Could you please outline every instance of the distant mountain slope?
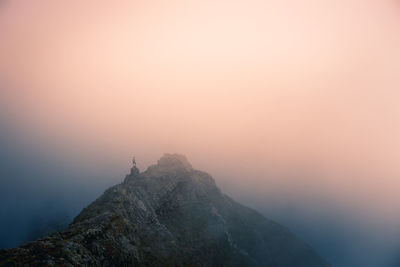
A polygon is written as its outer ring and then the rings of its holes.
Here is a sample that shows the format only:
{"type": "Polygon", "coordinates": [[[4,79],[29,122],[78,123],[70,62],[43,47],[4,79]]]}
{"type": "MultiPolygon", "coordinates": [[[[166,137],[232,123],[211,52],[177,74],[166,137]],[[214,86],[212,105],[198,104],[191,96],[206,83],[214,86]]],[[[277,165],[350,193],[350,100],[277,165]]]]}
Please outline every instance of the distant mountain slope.
{"type": "Polygon", "coordinates": [[[81,212],[74,220],[69,227],[62,231],[15,249],[0,251],[0,266],[28,265],[69,266],[271,266],[298,267],[329,266],[311,248],[298,239],[285,228],[265,218],[258,213],[237,203],[220,192],[211,176],[206,173],[193,169],[184,156],[175,154],[166,154],[158,162],[141,174],[135,166],[122,183],[106,190],[104,194],[81,212]]]}

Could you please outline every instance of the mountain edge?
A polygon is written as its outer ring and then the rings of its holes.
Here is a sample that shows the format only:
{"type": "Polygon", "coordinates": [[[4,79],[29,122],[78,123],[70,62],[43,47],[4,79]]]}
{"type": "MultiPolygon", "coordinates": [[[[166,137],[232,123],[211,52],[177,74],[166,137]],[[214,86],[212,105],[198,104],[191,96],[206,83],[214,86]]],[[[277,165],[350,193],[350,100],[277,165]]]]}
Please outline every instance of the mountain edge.
{"type": "Polygon", "coordinates": [[[151,166],[145,172],[140,172],[135,163],[131,170],[122,183],[108,189],[96,200],[83,210],[65,230],[52,233],[45,237],[17,248],[0,250],[0,266],[6,266],[177,266],[234,266],[319,267],[330,266],[312,248],[300,240],[286,228],[264,217],[259,213],[236,202],[221,192],[212,177],[207,173],[194,169],[185,156],[177,154],[165,154],[156,164],[151,166]]]}

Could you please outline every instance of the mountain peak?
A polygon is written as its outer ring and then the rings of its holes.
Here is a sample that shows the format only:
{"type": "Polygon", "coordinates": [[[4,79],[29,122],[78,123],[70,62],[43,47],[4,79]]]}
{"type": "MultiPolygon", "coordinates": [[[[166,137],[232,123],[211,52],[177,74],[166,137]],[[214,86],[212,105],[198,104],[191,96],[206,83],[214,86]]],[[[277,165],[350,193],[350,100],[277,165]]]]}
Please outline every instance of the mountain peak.
{"type": "Polygon", "coordinates": [[[244,207],[220,192],[212,177],[206,173],[192,168],[185,156],[177,154],[166,154],[154,165],[140,174],[133,159],[133,174],[128,176],[124,183],[109,188],[104,194],[83,210],[66,229],[15,249],[0,251],[0,265],[13,266],[31,265],[36,266],[230,266],[318,267],[329,266],[311,248],[299,240],[285,228],[265,218],[254,210],[244,207]]]}
{"type": "Polygon", "coordinates": [[[148,168],[146,172],[154,173],[155,172],[162,172],[162,173],[166,172],[187,171],[193,171],[193,167],[192,166],[184,155],[175,153],[173,154],[166,153],[158,160],[156,165],[153,165],[148,168]]]}
{"type": "Polygon", "coordinates": [[[189,170],[192,169],[192,166],[187,159],[185,155],[181,154],[174,153],[174,154],[165,153],[158,161],[157,165],[163,167],[179,167],[184,168],[189,170]]]}

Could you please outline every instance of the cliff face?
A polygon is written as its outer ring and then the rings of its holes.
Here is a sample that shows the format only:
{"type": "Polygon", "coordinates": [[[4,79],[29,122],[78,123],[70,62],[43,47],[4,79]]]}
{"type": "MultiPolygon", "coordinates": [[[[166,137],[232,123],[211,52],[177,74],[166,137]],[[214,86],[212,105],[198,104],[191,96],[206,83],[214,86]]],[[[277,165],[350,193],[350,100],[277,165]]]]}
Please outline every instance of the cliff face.
{"type": "Polygon", "coordinates": [[[211,176],[206,173],[193,169],[184,156],[167,154],[160,159],[157,164],[140,173],[135,167],[122,183],[109,189],[99,198],[82,211],[66,229],[15,249],[0,251],[0,265],[10,266],[26,264],[30,265],[105,266],[270,266],[300,267],[329,266],[312,249],[298,239],[285,228],[265,218],[258,213],[237,203],[220,192],[211,176]]]}

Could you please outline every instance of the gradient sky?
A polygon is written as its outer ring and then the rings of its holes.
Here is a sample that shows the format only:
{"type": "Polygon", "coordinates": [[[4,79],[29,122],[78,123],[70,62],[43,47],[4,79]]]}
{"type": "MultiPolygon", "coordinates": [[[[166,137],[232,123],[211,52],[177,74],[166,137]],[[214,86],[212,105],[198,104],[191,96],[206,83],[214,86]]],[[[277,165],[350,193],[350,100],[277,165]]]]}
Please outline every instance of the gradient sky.
{"type": "Polygon", "coordinates": [[[139,165],[143,168],[153,162],[164,152],[178,152],[186,154],[195,167],[209,171],[226,190],[256,203],[271,193],[289,199],[301,198],[306,204],[321,202],[344,207],[381,227],[399,223],[400,185],[400,37],[400,4],[393,0],[280,0],[190,1],[186,0],[152,1],[42,1],[4,0],[0,2],[0,114],[4,127],[31,151],[39,149],[49,158],[69,163],[78,168],[95,168],[107,166],[123,174],[133,153],[137,156],[139,165]]]}

